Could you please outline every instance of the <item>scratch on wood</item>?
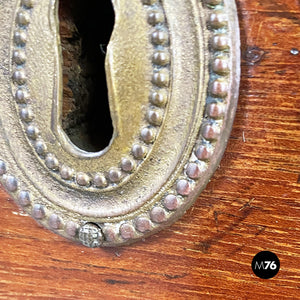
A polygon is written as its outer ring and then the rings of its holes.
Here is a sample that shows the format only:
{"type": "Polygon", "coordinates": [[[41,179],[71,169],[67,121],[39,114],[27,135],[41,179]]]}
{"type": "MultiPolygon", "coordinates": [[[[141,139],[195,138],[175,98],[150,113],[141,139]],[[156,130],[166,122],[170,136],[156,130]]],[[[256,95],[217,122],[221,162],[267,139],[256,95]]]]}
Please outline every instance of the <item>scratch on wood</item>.
{"type": "Polygon", "coordinates": [[[169,279],[173,279],[182,278],[186,277],[188,274],[186,273],[182,273],[184,274],[174,274],[176,275],[168,274],[164,274],[165,277],[169,279]]]}
{"type": "Polygon", "coordinates": [[[118,280],[110,279],[106,279],[105,282],[112,285],[119,284],[130,284],[130,282],[128,281],[118,280]]]}
{"type": "Polygon", "coordinates": [[[265,231],[266,227],[265,226],[257,225],[253,225],[254,228],[255,226],[258,230],[259,231],[255,233],[255,235],[256,237],[265,231]]]}
{"type": "MultiPolygon", "coordinates": [[[[233,214],[231,214],[224,212],[220,212],[214,211],[215,221],[217,216],[217,222],[218,220],[218,216],[221,215],[226,215],[227,217],[231,217],[236,219],[236,220],[232,222],[229,226],[224,229],[224,231],[220,231],[212,237],[208,239],[201,241],[195,245],[195,248],[200,250],[205,254],[209,253],[209,249],[214,245],[215,245],[221,241],[226,236],[238,227],[248,216],[251,212],[251,210],[244,210],[242,216],[238,216],[233,214]]],[[[250,206],[251,202],[255,199],[253,197],[246,205],[250,206]]]]}
{"type": "Polygon", "coordinates": [[[214,214],[214,218],[216,225],[217,228],[218,226],[218,213],[219,212],[215,211],[212,213],[214,214]]]}
{"type": "Polygon", "coordinates": [[[117,251],[114,253],[116,257],[121,257],[121,253],[117,251]]]}
{"type": "Polygon", "coordinates": [[[248,207],[250,208],[251,207],[251,203],[256,199],[254,198],[251,199],[238,210],[241,211],[248,207]]]}

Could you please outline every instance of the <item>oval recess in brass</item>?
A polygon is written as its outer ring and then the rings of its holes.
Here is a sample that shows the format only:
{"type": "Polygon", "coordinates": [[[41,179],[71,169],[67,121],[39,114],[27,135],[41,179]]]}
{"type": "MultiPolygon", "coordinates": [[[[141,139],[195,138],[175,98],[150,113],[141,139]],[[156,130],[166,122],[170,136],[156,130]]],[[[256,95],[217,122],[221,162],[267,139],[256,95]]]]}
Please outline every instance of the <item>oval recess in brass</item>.
{"type": "Polygon", "coordinates": [[[71,143],[61,128],[60,121],[62,97],[62,81],[57,12],[58,0],[9,0],[0,4],[1,29],[0,34],[1,63],[0,86],[1,95],[0,122],[0,176],[2,184],[19,205],[42,225],[59,234],[89,247],[112,246],[127,244],[146,237],[172,223],[188,209],[206,185],[219,163],[229,137],[237,103],[240,69],[239,28],[234,0],[131,0],[129,6],[127,1],[113,0],[116,17],[114,30],[108,47],[106,66],[110,109],[114,127],[114,136],[108,148],[101,152],[91,153],[80,150],[71,143]]]}

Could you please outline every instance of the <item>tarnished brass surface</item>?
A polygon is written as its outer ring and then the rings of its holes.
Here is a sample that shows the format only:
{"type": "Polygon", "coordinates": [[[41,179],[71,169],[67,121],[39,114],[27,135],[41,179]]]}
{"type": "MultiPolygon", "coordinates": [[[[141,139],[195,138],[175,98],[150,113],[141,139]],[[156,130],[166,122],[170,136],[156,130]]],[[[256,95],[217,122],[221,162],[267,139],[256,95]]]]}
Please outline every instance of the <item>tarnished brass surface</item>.
{"type": "Polygon", "coordinates": [[[239,32],[234,0],[150,0],[112,1],[115,9],[115,25],[106,56],[106,68],[110,110],[114,128],[113,137],[108,147],[99,152],[87,152],[75,147],[61,128],[62,102],[62,64],[57,12],[58,0],[9,0],[0,2],[0,16],[2,27],[0,34],[1,63],[0,86],[1,96],[0,167],[1,181],[17,203],[43,225],[61,235],[90,247],[121,245],[143,238],[172,223],[188,209],[206,184],[218,165],[227,142],[234,116],[237,100],[239,80],[239,32]]]}

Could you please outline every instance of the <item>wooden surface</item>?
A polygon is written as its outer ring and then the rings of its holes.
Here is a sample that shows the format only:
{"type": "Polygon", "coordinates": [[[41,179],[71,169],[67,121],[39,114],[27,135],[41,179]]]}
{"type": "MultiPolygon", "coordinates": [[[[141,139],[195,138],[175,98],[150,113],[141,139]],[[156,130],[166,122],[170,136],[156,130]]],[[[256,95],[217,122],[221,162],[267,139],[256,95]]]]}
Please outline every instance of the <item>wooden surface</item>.
{"type": "Polygon", "coordinates": [[[300,299],[300,105],[299,94],[300,66],[300,55],[290,49],[300,48],[300,0],[238,0],[238,7],[242,39],[242,78],[238,110],[229,144],[220,167],[199,199],[183,218],[168,229],[136,245],[114,249],[89,249],[69,242],[40,227],[29,217],[23,214],[5,192],[0,192],[0,298],[22,299],[26,298],[95,299],[193,299],[300,299]],[[259,279],[251,272],[252,257],[261,250],[270,250],[277,254],[281,262],[281,269],[275,278],[268,280],[259,279]]]}

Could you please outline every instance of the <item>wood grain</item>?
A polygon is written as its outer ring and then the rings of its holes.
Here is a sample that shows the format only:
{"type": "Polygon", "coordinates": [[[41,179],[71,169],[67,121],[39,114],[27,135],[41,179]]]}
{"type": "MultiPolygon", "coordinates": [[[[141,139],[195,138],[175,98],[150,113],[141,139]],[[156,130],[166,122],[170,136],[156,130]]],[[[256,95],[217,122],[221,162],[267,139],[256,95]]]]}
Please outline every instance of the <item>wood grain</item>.
{"type": "Polygon", "coordinates": [[[299,99],[300,55],[291,54],[291,49],[300,47],[300,2],[296,0],[237,0],[242,38],[242,78],[238,110],[229,144],[219,169],[196,203],[181,220],[168,229],[133,246],[111,249],[89,249],[69,242],[40,227],[29,217],[24,215],[3,190],[0,195],[0,299],[8,299],[52,299],[216,299],[300,299],[300,103],[299,99]],[[277,254],[281,262],[281,268],[277,276],[269,280],[258,279],[251,271],[251,262],[254,255],[261,250],[270,250],[277,254]]]}

